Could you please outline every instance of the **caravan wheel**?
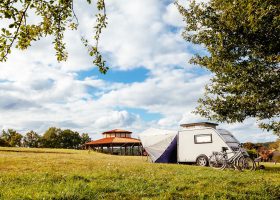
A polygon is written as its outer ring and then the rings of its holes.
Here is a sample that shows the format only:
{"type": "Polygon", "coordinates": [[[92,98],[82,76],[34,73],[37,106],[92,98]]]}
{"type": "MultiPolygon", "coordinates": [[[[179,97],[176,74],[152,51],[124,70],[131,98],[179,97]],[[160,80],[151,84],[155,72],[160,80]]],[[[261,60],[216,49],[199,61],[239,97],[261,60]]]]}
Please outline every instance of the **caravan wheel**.
{"type": "Polygon", "coordinates": [[[208,158],[204,155],[200,156],[199,156],[196,161],[196,164],[199,166],[208,166],[208,158]]]}

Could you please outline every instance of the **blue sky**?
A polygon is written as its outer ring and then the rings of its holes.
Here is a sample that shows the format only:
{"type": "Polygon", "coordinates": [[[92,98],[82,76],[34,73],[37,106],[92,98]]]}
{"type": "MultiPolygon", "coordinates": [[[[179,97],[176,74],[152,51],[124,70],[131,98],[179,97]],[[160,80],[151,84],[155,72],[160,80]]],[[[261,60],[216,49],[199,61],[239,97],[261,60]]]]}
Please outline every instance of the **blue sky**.
{"type": "Polygon", "coordinates": [[[78,72],[78,77],[76,77],[80,80],[83,80],[88,77],[92,77],[93,76],[99,79],[109,82],[129,83],[138,82],[143,82],[147,78],[149,74],[149,70],[143,67],[139,67],[134,69],[128,70],[121,70],[111,69],[105,74],[100,73],[97,68],[94,68],[89,70],[78,72]]]}
{"type": "Polygon", "coordinates": [[[119,108],[119,110],[123,110],[124,109],[130,113],[137,115],[139,115],[140,116],[142,120],[149,122],[150,121],[159,121],[157,120],[161,119],[162,115],[159,113],[150,113],[145,110],[146,109],[134,108],[127,108],[123,107],[125,108],[119,108]]]}
{"type": "MultiPolygon", "coordinates": [[[[184,23],[176,8],[171,0],[111,0],[106,3],[108,16],[108,27],[103,32],[99,43],[101,52],[104,54],[110,69],[106,75],[100,74],[96,67],[92,65],[92,59],[88,54],[80,39],[82,35],[90,39],[94,32],[92,28],[95,23],[94,10],[83,1],[75,5],[77,15],[80,23],[78,31],[66,31],[65,40],[69,55],[68,61],[59,63],[56,60],[51,36],[34,43],[27,51],[21,51],[14,49],[6,63],[0,63],[0,129],[13,128],[22,133],[33,130],[41,134],[50,126],[72,129],[81,132],[88,132],[93,139],[101,137],[101,132],[117,128],[127,129],[133,131],[135,137],[147,128],[178,129],[181,123],[204,121],[206,120],[192,113],[197,105],[197,99],[203,96],[204,87],[212,76],[208,71],[188,63],[189,59],[196,53],[203,54],[208,53],[201,47],[184,41],[181,35],[184,23]]],[[[270,133],[263,132],[258,128],[255,119],[248,119],[244,123],[236,124],[221,124],[221,127],[230,130],[240,141],[270,141],[276,138],[270,133]]],[[[30,18],[30,22],[36,19],[30,18]]]]}

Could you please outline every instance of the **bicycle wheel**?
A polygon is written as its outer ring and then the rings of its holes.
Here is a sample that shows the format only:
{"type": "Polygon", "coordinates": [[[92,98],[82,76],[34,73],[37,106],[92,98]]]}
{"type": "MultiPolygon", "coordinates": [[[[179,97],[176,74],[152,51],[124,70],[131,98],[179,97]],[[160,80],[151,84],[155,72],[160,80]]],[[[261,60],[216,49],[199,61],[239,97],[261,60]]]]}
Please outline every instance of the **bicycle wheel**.
{"type": "Polygon", "coordinates": [[[243,156],[239,158],[238,161],[238,168],[239,166],[241,170],[249,170],[251,171],[256,169],[256,165],[254,161],[254,160],[249,157],[248,157],[243,156]]]}
{"type": "Polygon", "coordinates": [[[219,153],[215,154],[214,154],[210,156],[209,161],[209,166],[215,169],[224,169],[225,161],[224,156],[223,158],[223,154],[219,153]]]}

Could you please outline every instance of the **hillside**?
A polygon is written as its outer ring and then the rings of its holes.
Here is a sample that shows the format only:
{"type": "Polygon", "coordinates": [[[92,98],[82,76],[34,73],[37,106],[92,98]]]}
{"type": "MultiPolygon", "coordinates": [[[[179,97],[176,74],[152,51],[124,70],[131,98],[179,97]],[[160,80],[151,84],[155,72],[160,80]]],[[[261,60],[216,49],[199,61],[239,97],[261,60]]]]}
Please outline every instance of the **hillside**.
{"type": "Polygon", "coordinates": [[[116,156],[106,155],[98,153],[78,150],[33,149],[16,148],[0,148],[0,199],[184,199],[188,198],[193,199],[278,199],[280,198],[280,165],[267,164],[264,171],[245,172],[231,171],[233,170],[220,171],[209,168],[189,165],[167,164],[155,164],[147,162],[146,158],[142,157],[116,156]]]}

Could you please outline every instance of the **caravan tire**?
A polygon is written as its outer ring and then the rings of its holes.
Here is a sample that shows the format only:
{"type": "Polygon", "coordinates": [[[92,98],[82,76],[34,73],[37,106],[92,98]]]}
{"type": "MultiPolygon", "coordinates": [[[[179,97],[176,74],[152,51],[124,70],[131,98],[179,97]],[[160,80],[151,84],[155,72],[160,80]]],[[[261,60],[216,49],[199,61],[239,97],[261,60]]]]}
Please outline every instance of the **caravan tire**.
{"type": "Polygon", "coordinates": [[[196,164],[199,166],[208,166],[209,160],[208,162],[208,157],[204,155],[199,156],[196,160],[196,164]]]}

